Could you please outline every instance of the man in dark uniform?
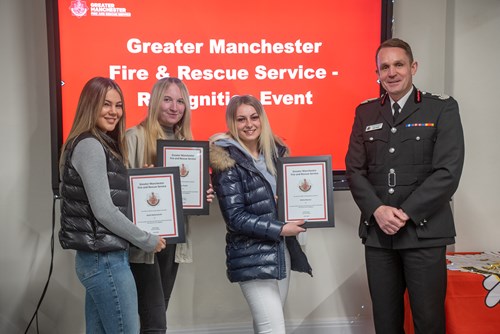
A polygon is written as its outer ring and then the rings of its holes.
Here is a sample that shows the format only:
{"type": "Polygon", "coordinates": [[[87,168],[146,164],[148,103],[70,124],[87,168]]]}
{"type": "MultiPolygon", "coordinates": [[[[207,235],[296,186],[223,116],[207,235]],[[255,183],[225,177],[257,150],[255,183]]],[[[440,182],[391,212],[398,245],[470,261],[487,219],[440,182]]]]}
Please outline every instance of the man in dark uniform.
{"type": "Polygon", "coordinates": [[[450,201],[458,186],[464,159],[464,140],[457,102],[452,97],[421,92],[413,86],[412,80],[417,70],[410,46],[400,39],[390,39],[379,46],[376,55],[378,77],[386,93],[377,99],[366,101],[357,107],[346,160],[347,177],[353,197],[361,211],[359,234],[365,246],[365,257],[376,332],[380,334],[404,334],[404,291],[408,290],[416,334],[445,333],[445,316],[444,305],[447,281],[446,266],[446,245],[454,243],[456,236],[450,201]]]}

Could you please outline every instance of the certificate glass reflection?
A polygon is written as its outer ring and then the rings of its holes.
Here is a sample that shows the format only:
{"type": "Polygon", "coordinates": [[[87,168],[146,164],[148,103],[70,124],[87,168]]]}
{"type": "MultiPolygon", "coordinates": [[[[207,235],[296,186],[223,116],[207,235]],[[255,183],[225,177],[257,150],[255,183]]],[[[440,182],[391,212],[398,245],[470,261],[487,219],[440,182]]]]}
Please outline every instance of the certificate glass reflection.
{"type": "Polygon", "coordinates": [[[184,242],[184,217],[181,203],[180,184],[178,172],[176,168],[169,169],[165,168],[146,168],[144,169],[129,169],[130,201],[129,212],[131,220],[140,228],[145,231],[169,239],[170,243],[184,242]],[[158,171],[162,171],[165,173],[150,173],[154,170],[158,171]]]}
{"type": "Polygon", "coordinates": [[[306,221],[306,227],[329,227],[333,226],[333,193],[331,163],[331,157],[292,157],[280,159],[278,177],[278,194],[280,219],[286,222],[302,219],[306,221]]]}
{"type": "Polygon", "coordinates": [[[200,215],[209,213],[209,207],[206,201],[206,192],[208,189],[209,180],[208,173],[208,142],[202,141],[187,141],[165,140],[159,140],[157,144],[158,160],[158,165],[168,167],[178,167],[181,181],[182,205],[186,214],[195,214],[200,215]]]}

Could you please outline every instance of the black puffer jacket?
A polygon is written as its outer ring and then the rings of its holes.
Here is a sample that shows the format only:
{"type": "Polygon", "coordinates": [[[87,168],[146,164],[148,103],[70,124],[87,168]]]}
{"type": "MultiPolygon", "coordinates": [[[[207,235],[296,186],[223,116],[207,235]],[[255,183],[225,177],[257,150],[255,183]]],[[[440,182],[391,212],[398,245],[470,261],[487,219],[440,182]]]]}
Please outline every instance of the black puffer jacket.
{"type": "MultiPolygon", "coordinates": [[[[227,228],[226,241],[226,252],[227,276],[231,282],[238,282],[256,279],[282,279],[286,277],[285,259],[284,254],[285,240],[290,253],[292,270],[312,274],[311,268],[296,238],[292,237],[283,238],[280,234],[284,223],[277,220],[277,208],[271,186],[254,165],[252,160],[235,146],[231,146],[224,148],[212,143],[210,154],[210,161],[213,172],[212,181],[227,228]]],[[[286,152],[285,148],[280,147],[281,156],[286,152]]]]}
{"type": "MultiPolygon", "coordinates": [[[[62,198],[61,209],[61,229],[59,232],[59,238],[62,248],[67,249],[73,249],[87,251],[93,251],[104,252],[128,249],[129,242],[117,236],[101,225],[92,212],[82,181],[78,173],[72,165],[71,160],[74,149],[79,141],[92,136],[89,132],[79,136],[68,146],[65,161],[64,170],[62,175],[61,194],[62,198]]],[[[109,151],[105,146],[103,146],[107,161],[107,171],[112,200],[122,213],[126,214],[128,203],[128,194],[127,171],[123,163],[113,155],[109,151]]],[[[104,138],[109,140],[109,145],[115,145],[110,138],[104,138]]]]}

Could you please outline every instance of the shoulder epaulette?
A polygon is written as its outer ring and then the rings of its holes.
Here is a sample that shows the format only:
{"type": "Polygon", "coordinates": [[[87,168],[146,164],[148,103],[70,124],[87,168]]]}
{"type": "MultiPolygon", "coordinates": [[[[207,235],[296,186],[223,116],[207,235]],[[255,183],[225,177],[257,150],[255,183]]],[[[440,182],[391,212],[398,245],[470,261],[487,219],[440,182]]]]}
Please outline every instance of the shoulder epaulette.
{"type": "Polygon", "coordinates": [[[422,92],[422,95],[426,97],[429,97],[441,100],[446,100],[450,98],[450,96],[443,94],[435,94],[426,92],[422,92]]]}
{"type": "Polygon", "coordinates": [[[372,102],[379,100],[382,96],[380,97],[370,98],[360,103],[361,105],[364,104],[372,102]]]}
{"type": "Polygon", "coordinates": [[[376,100],[379,98],[371,98],[369,99],[368,99],[360,103],[361,104],[365,104],[376,100]]]}

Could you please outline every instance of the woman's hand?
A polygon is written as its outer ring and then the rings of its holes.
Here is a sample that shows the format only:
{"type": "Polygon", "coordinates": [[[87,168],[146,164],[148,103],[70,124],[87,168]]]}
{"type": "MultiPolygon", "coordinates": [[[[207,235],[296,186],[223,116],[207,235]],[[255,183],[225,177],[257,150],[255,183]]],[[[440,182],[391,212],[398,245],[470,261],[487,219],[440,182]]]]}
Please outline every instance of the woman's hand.
{"type": "Polygon", "coordinates": [[[158,242],[156,246],[154,251],[155,253],[159,252],[164,249],[166,248],[166,240],[160,237],[158,238],[158,242]]]}
{"type": "Polygon", "coordinates": [[[305,223],[305,220],[294,220],[296,221],[291,221],[285,224],[283,227],[280,235],[285,237],[290,236],[296,236],[300,233],[306,231],[307,230],[301,226],[305,223]]]}
{"type": "Polygon", "coordinates": [[[154,164],[151,164],[147,165],[149,164],[145,164],[144,163],[143,168],[153,168],[154,166],[154,164]]]}
{"type": "Polygon", "coordinates": [[[213,200],[215,196],[215,192],[213,188],[212,184],[209,184],[209,189],[207,191],[206,201],[209,203],[211,203],[213,200]]]}

